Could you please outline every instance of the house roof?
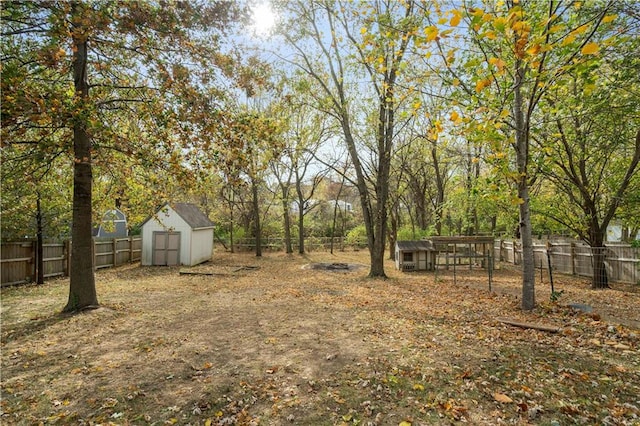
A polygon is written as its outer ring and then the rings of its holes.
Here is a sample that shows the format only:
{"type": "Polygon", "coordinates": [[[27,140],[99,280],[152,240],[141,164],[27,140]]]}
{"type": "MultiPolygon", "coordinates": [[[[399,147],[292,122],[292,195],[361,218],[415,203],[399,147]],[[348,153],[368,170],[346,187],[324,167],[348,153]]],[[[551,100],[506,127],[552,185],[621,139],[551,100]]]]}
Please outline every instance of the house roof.
{"type": "Polygon", "coordinates": [[[434,249],[433,243],[431,241],[423,240],[419,240],[415,241],[397,241],[396,244],[400,252],[401,251],[433,251],[434,249]]]}
{"type": "Polygon", "coordinates": [[[170,205],[185,221],[193,229],[214,227],[214,223],[194,204],[188,203],[170,203],[170,205]]]}
{"type": "Polygon", "coordinates": [[[157,210],[155,214],[146,219],[142,224],[143,225],[168,206],[169,206],[193,229],[211,228],[214,227],[214,223],[194,204],[190,203],[166,203],[157,210]]]}

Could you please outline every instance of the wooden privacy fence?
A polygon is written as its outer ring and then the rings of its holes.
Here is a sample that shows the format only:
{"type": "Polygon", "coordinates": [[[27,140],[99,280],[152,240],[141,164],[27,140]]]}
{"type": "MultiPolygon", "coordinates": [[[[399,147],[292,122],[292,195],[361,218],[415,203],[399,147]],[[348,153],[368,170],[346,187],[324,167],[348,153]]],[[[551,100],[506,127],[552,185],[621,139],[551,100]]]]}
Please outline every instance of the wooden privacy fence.
{"type": "MultiPolygon", "coordinates": [[[[640,284],[640,248],[632,247],[628,244],[613,243],[605,247],[593,248],[581,242],[575,241],[540,241],[533,244],[535,264],[537,268],[548,269],[547,250],[551,259],[551,266],[553,270],[562,273],[587,277],[593,277],[594,272],[593,263],[593,251],[603,251],[605,256],[605,265],[608,277],[611,281],[640,284]]],[[[521,242],[517,240],[496,240],[494,246],[494,255],[497,260],[518,265],[522,263],[522,249],[521,242]]]]}
{"type": "MultiPolygon", "coordinates": [[[[36,273],[36,241],[30,240],[15,242],[1,242],[0,249],[1,284],[5,286],[26,283],[35,281],[36,273]]],[[[142,237],[125,237],[127,238],[94,239],[93,251],[94,269],[106,268],[139,261],[141,257],[142,237]]],[[[71,240],[56,243],[44,243],[43,248],[43,261],[44,277],[69,276],[70,266],[71,240]]]]}

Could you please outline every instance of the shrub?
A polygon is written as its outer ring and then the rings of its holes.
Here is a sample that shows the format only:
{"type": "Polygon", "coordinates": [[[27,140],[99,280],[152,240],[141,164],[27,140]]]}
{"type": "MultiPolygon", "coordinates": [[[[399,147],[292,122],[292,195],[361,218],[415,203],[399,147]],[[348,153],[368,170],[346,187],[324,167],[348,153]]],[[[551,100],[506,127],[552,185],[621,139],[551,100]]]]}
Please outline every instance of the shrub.
{"type": "Polygon", "coordinates": [[[367,239],[366,228],[364,224],[357,226],[349,231],[347,234],[345,242],[349,245],[362,246],[367,246],[367,239]]]}

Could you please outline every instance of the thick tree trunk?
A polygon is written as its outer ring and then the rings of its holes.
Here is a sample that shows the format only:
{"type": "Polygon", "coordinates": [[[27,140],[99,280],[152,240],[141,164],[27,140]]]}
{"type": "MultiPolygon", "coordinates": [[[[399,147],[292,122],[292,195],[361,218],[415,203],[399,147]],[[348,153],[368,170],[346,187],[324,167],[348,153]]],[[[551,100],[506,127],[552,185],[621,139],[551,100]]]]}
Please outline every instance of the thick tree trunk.
{"type": "Polygon", "coordinates": [[[523,202],[519,206],[520,220],[520,235],[522,243],[522,310],[531,310],[536,306],[535,297],[535,266],[533,246],[533,242],[529,201],[528,188],[526,184],[520,186],[518,190],[518,195],[523,202]]]}
{"type": "Polygon", "coordinates": [[[600,289],[609,288],[608,280],[608,276],[605,263],[606,257],[606,250],[604,244],[606,225],[603,228],[599,226],[597,217],[593,214],[589,232],[589,243],[591,247],[592,255],[593,274],[592,279],[592,289],[600,289]]]}
{"type": "MultiPolygon", "coordinates": [[[[64,312],[71,312],[98,306],[93,265],[92,210],[92,188],[91,141],[86,126],[86,112],[89,88],[87,78],[87,40],[81,28],[76,27],[73,32],[73,70],[76,107],[73,120],[74,162],[73,208],[72,219],[72,244],[69,298],[64,312]]],[[[83,18],[79,12],[80,5],[73,3],[72,12],[74,23],[82,22],[83,18]]]]}
{"type": "MultiPolygon", "coordinates": [[[[373,229],[373,243],[370,247],[371,269],[370,267],[369,277],[380,277],[385,278],[386,274],[384,270],[384,255],[386,247],[387,221],[387,213],[388,185],[390,169],[390,153],[385,146],[380,152],[378,164],[378,174],[376,180],[376,195],[377,199],[373,211],[375,219],[372,221],[373,229]]],[[[389,129],[385,128],[384,133],[378,137],[382,140],[378,143],[381,147],[389,143],[387,133],[389,129]]],[[[393,106],[386,105],[380,108],[389,108],[390,111],[393,106]]],[[[386,117],[384,124],[393,118],[386,117]]],[[[392,114],[389,110],[387,114],[392,114]]]]}
{"type": "Polygon", "coordinates": [[[424,176],[409,176],[409,186],[413,195],[415,217],[420,230],[426,230],[428,227],[427,210],[427,196],[424,183],[424,176]]]}
{"type": "Polygon", "coordinates": [[[593,270],[592,289],[600,289],[609,288],[608,280],[608,276],[605,263],[606,257],[606,252],[605,247],[599,246],[601,247],[591,247],[593,259],[593,270]]]}
{"type": "Polygon", "coordinates": [[[519,227],[522,244],[522,310],[532,310],[535,306],[535,266],[531,223],[528,181],[529,128],[528,122],[525,117],[521,87],[523,83],[525,71],[522,62],[517,60],[514,87],[514,98],[513,111],[516,125],[515,134],[515,146],[518,177],[518,189],[520,221],[519,227]]]}
{"type": "Polygon", "coordinates": [[[388,246],[389,250],[389,259],[395,261],[395,246],[397,238],[398,222],[398,215],[397,202],[391,209],[390,222],[390,227],[388,231],[388,238],[389,244],[388,246]]]}
{"type": "Polygon", "coordinates": [[[360,160],[355,142],[348,123],[348,114],[344,110],[343,115],[345,118],[342,123],[344,134],[351,159],[353,163],[357,178],[356,185],[359,193],[367,240],[367,244],[370,254],[370,263],[371,261],[369,276],[384,276],[383,258],[374,254],[376,250],[374,246],[375,242],[375,230],[373,214],[373,208],[371,204],[363,167],[360,160]]]}

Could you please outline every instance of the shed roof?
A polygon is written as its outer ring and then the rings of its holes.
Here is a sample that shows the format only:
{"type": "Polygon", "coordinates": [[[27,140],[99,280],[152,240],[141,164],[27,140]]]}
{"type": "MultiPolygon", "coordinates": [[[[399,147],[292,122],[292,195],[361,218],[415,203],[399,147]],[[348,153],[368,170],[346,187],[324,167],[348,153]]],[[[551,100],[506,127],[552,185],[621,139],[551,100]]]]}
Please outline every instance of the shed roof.
{"type": "Polygon", "coordinates": [[[107,210],[103,215],[102,221],[108,220],[117,221],[126,221],[126,216],[122,211],[117,208],[113,209],[107,210]]]}
{"type": "Polygon", "coordinates": [[[168,206],[169,206],[193,229],[197,229],[210,228],[214,227],[214,223],[201,211],[197,205],[190,203],[166,203],[156,211],[156,214],[152,215],[143,222],[142,225],[146,224],[151,219],[168,206]]]}
{"type": "Polygon", "coordinates": [[[171,203],[170,206],[188,223],[190,227],[194,229],[203,228],[209,228],[214,226],[214,224],[195,204],[187,203],[171,203]]]}
{"type": "Polygon", "coordinates": [[[418,240],[416,241],[397,241],[396,244],[400,252],[401,251],[433,251],[434,247],[431,241],[423,240],[418,240]]]}

